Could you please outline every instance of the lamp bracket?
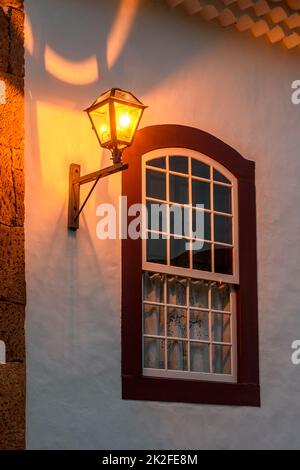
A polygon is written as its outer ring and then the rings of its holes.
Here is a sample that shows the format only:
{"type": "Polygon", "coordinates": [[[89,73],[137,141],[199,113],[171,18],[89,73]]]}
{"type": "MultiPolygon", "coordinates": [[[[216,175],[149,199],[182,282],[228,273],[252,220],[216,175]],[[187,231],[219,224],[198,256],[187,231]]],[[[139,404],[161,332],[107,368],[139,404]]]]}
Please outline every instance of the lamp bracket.
{"type": "Polygon", "coordinates": [[[71,164],[69,171],[69,195],[68,218],[68,227],[70,230],[75,231],[79,228],[79,218],[80,214],[85,206],[95,187],[100,179],[128,168],[128,164],[124,164],[120,162],[114,164],[110,166],[89,174],[81,176],[80,172],[81,168],[79,164],[71,164]],[[80,185],[95,181],[83,203],[80,208],[80,185]]]}

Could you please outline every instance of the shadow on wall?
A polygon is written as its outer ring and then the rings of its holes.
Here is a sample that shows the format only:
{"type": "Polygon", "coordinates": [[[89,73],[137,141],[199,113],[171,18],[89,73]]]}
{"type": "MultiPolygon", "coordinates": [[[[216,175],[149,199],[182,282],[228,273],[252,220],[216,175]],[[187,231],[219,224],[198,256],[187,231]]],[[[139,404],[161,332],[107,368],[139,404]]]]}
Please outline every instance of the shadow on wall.
{"type": "MultiPolygon", "coordinates": [[[[109,159],[107,151],[101,151],[82,111],[104,90],[116,86],[133,90],[135,94],[143,100],[143,95],[163,82],[171,75],[184,67],[194,54],[188,44],[189,40],[185,34],[185,29],[180,27],[181,22],[186,20],[180,11],[172,11],[166,5],[144,0],[70,0],[63,2],[56,0],[41,0],[37,2],[25,2],[26,93],[27,117],[27,142],[30,149],[30,169],[31,198],[44,196],[45,210],[51,205],[49,192],[53,199],[58,192],[61,203],[56,215],[56,221],[60,220],[62,207],[66,206],[68,189],[66,172],[70,162],[82,163],[82,171],[86,173],[85,165],[94,165],[91,170],[99,168],[99,153],[101,166],[109,159]],[[164,20],[169,18],[171,13],[174,17],[174,25],[165,30],[162,26],[164,20]],[[167,46],[173,40],[176,33],[178,44],[176,49],[167,46]],[[159,26],[160,34],[155,34],[155,28],[158,18],[161,23],[159,26]],[[157,64],[153,72],[153,64],[157,64]]],[[[102,190],[110,200],[109,178],[101,183],[102,190]]],[[[207,54],[207,45],[202,44],[201,50],[207,54]]],[[[193,30],[196,37],[199,33],[198,24],[193,30]]],[[[100,190],[98,186],[96,194],[98,199],[100,190]]]]}

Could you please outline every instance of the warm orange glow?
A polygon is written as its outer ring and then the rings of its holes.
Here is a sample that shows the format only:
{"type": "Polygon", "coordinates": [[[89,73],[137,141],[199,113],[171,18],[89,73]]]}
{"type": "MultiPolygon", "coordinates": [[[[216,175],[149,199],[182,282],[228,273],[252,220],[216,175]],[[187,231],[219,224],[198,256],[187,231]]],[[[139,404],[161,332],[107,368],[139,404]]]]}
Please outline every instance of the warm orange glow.
{"type": "Polygon", "coordinates": [[[32,56],[34,52],[34,40],[33,35],[31,22],[29,17],[28,14],[25,14],[24,24],[25,38],[25,47],[27,52],[32,56]]]}
{"type": "MultiPolygon", "coordinates": [[[[125,104],[122,104],[117,102],[113,105],[115,106],[116,124],[117,139],[122,142],[130,144],[134,136],[135,131],[141,114],[142,113],[142,109],[125,104]]],[[[118,146],[121,148],[127,145],[122,143],[118,146]]]]}
{"type": "Polygon", "coordinates": [[[114,88],[103,93],[99,96],[87,111],[99,140],[101,146],[108,148],[112,151],[123,149],[132,143],[136,130],[145,106],[133,95],[129,92],[116,88],[114,88]]]}
{"type": "Polygon", "coordinates": [[[121,53],[124,47],[129,34],[131,30],[134,19],[138,8],[139,0],[122,0],[115,20],[112,26],[111,31],[108,37],[107,46],[107,65],[109,69],[114,65],[121,53]]]}
{"type": "Polygon", "coordinates": [[[125,113],[120,116],[118,124],[119,124],[119,126],[126,128],[128,128],[131,122],[131,119],[128,113],[125,113]]]}
{"type": "Polygon", "coordinates": [[[96,55],[93,55],[84,60],[76,62],[68,60],[58,54],[48,45],[46,45],[44,58],[45,62],[45,69],[54,77],[66,83],[74,85],[85,85],[90,84],[98,80],[98,64],[96,55]]]}
{"type": "MultiPolygon", "coordinates": [[[[35,149],[36,155],[39,155],[38,163],[32,171],[38,176],[40,183],[47,194],[49,204],[55,200],[63,200],[67,193],[67,177],[69,164],[73,162],[75,155],[79,163],[83,164],[84,171],[88,173],[99,166],[99,147],[92,134],[86,125],[86,119],[83,112],[70,109],[64,105],[59,106],[52,103],[37,101],[36,105],[37,113],[37,128],[34,132],[40,143],[35,149]],[[88,154],[89,158],[85,158],[88,154]]],[[[28,131],[29,135],[29,141],[32,141],[30,134],[31,130],[29,125],[28,131]]]]}

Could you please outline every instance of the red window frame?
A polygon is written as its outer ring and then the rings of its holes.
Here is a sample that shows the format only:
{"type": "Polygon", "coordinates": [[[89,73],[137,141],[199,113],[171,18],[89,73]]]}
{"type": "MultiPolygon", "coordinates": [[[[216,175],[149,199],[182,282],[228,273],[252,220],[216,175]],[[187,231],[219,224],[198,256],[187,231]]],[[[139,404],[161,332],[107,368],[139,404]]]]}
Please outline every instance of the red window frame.
{"type": "Polygon", "coordinates": [[[124,162],[129,164],[128,170],[122,172],[122,195],[127,196],[128,207],[133,204],[142,202],[142,155],[156,149],[176,147],[194,150],[203,153],[225,167],[236,177],[238,182],[239,262],[240,281],[237,287],[237,348],[238,378],[237,383],[231,383],[143,376],[142,349],[142,240],[122,239],[122,314],[121,325],[122,355],[122,399],[198,403],[255,406],[260,406],[258,337],[257,263],[256,228],[255,175],[255,163],[245,159],[235,150],[217,138],[199,129],[177,125],[158,125],[144,128],[137,132],[133,145],[124,151],[124,162]]]}

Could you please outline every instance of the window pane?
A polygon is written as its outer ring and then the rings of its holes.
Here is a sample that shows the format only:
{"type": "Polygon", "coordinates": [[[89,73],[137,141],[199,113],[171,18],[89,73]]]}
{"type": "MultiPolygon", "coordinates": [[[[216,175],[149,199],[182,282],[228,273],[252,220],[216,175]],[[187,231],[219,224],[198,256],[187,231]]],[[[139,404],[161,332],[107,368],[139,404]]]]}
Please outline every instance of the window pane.
{"type": "Polygon", "coordinates": [[[163,336],[165,335],[164,324],[164,307],[155,305],[144,304],[144,334],[163,336]]]}
{"type": "Polygon", "coordinates": [[[188,174],[188,158],[183,156],[173,156],[169,158],[169,170],[181,173],[188,174]]]}
{"type": "Polygon", "coordinates": [[[195,310],[190,310],[190,339],[204,340],[208,341],[209,339],[209,325],[208,312],[195,310]]]}
{"type": "Polygon", "coordinates": [[[173,266],[184,267],[189,268],[189,244],[187,239],[179,239],[174,237],[170,237],[170,264],[173,266]]]}
{"type": "Polygon", "coordinates": [[[229,284],[221,283],[212,283],[211,289],[212,303],[212,309],[215,310],[226,311],[230,311],[230,286],[229,284]]]}
{"type": "Polygon", "coordinates": [[[184,236],[184,235],[188,237],[190,232],[189,229],[189,208],[187,207],[183,207],[174,205],[170,205],[170,233],[182,236],[184,236]]]}
{"type": "Polygon", "coordinates": [[[147,239],[147,261],[150,262],[162,264],[166,264],[167,251],[166,244],[167,240],[162,238],[164,236],[156,234],[150,233],[149,232],[148,237],[152,237],[147,239]],[[156,240],[155,237],[160,237],[156,240]]]}
{"type": "Polygon", "coordinates": [[[187,370],[187,342],[174,340],[168,340],[168,369],[175,370],[187,370]]]}
{"type": "Polygon", "coordinates": [[[219,245],[215,244],[214,246],[215,250],[215,271],[218,273],[229,274],[233,274],[232,255],[232,248],[219,245]]]}
{"type": "Polygon", "coordinates": [[[161,168],[165,169],[166,167],[166,161],[165,157],[161,157],[153,159],[147,161],[146,164],[147,166],[151,166],[154,167],[161,168]]]}
{"type": "Polygon", "coordinates": [[[167,204],[163,203],[159,203],[148,201],[146,202],[147,212],[147,229],[152,230],[163,232],[166,232],[167,229],[166,224],[167,204]]]}
{"type": "Polygon", "coordinates": [[[205,212],[197,209],[193,209],[192,212],[192,225],[193,237],[208,240],[212,239],[211,238],[211,232],[210,213],[205,212]]]}
{"type": "Polygon", "coordinates": [[[231,244],[232,244],[232,218],[230,217],[218,215],[214,215],[214,237],[215,241],[231,244]]]}
{"type": "Polygon", "coordinates": [[[203,205],[205,209],[210,209],[210,183],[207,183],[202,181],[196,180],[192,180],[192,202],[193,206],[199,205],[203,205]]]}
{"type": "Polygon", "coordinates": [[[231,341],[231,316],[227,314],[212,313],[212,339],[213,341],[222,342],[226,342],[230,343],[231,341]]]}
{"type": "Polygon", "coordinates": [[[147,197],[150,197],[163,200],[166,200],[166,175],[165,173],[152,170],[147,170],[146,173],[146,193],[147,197]]]}
{"type": "Polygon", "coordinates": [[[209,345],[204,343],[195,343],[191,342],[190,347],[190,365],[191,371],[204,372],[210,372],[209,359],[209,345]]]}
{"type": "Polygon", "coordinates": [[[170,192],[170,201],[172,202],[176,202],[182,204],[188,204],[189,200],[188,193],[188,178],[182,177],[175,175],[170,174],[169,176],[170,192]]]}
{"type": "Polygon", "coordinates": [[[209,284],[207,281],[197,280],[190,280],[189,288],[190,304],[193,307],[208,308],[208,300],[209,284]]]}
{"type": "Polygon", "coordinates": [[[165,369],[165,340],[156,339],[150,338],[144,338],[144,367],[148,368],[165,369]]]}
{"type": "Polygon", "coordinates": [[[227,213],[231,213],[231,188],[215,184],[214,185],[214,210],[220,212],[227,213]]]}
{"type": "Polygon", "coordinates": [[[182,278],[175,276],[169,276],[167,279],[167,303],[177,305],[186,305],[187,301],[186,296],[187,278],[182,278]]]}
{"type": "Polygon", "coordinates": [[[222,174],[215,169],[213,171],[213,178],[216,182],[217,181],[225,183],[230,184],[230,181],[222,174]]]}
{"type": "Polygon", "coordinates": [[[192,160],[192,175],[208,179],[210,179],[210,167],[207,165],[197,160],[193,159],[192,160]]]}
{"type": "Polygon", "coordinates": [[[231,347],[229,346],[216,345],[212,345],[212,357],[213,371],[214,373],[225,374],[231,374],[231,347]]]}
{"type": "Polygon", "coordinates": [[[211,271],[212,267],[211,254],[211,244],[209,243],[197,242],[193,242],[193,246],[194,248],[192,253],[193,259],[193,268],[198,270],[211,271]],[[201,246],[203,244],[202,248],[196,249],[197,246],[201,246]]]}
{"type": "Polygon", "coordinates": [[[167,335],[171,337],[175,337],[186,338],[187,336],[187,310],[185,309],[174,307],[168,307],[167,312],[167,335]]]}
{"type": "Polygon", "coordinates": [[[143,286],[143,292],[144,300],[155,302],[164,303],[164,275],[157,273],[151,273],[145,272],[143,276],[144,281],[143,286]]]}

